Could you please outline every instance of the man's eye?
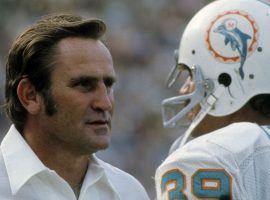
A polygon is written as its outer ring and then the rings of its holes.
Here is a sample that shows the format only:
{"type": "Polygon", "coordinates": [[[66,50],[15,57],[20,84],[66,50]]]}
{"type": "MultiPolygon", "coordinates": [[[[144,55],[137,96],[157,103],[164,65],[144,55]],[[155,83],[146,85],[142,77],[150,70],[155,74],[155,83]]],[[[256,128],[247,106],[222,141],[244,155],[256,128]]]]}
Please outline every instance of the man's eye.
{"type": "Polygon", "coordinates": [[[104,78],[104,83],[107,88],[111,88],[115,82],[115,80],[111,78],[106,78],[105,80],[104,78]]]}
{"type": "Polygon", "coordinates": [[[84,87],[89,87],[89,85],[92,85],[88,82],[90,81],[85,80],[83,81],[78,82],[78,84],[76,85],[84,87]]]}
{"type": "Polygon", "coordinates": [[[103,82],[103,83],[106,87],[106,88],[110,90],[112,87],[115,81],[115,79],[110,77],[107,77],[102,80],[100,80],[96,78],[83,78],[72,80],[70,84],[70,87],[76,88],[80,90],[88,92],[88,91],[92,91],[98,88],[99,83],[103,82]]]}
{"type": "Polygon", "coordinates": [[[80,80],[76,80],[71,83],[71,87],[77,88],[84,91],[87,91],[95,89],[97,85],[97,81],[86,79],[82,79],[80,80]]]}
{"type": "Polygon", "coordinates": [[[91,90],[91,89],[95,88],[95,86],[96,84],[91,81],[83,80],[85,81],[82,81],[78,82],[77,86],[83,89],[91,90]]]}

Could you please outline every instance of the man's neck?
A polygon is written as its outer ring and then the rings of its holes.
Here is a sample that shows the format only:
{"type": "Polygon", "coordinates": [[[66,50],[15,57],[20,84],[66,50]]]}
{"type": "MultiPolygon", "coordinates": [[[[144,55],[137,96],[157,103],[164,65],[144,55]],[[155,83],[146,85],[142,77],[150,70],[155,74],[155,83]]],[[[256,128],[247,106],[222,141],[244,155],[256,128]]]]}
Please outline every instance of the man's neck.
{"type": "Polygon", "coordinates": [[[68,149],[64,146],[51,141],[47,138],[42,136],[42,134],[37,132],[38,129],[30,129],[25,126],[24,133],[24,137],[26,141],[31,148],[34,152],[39,158],[43,164],[52,170],[56,171],[56,173],[69,183],[72,188],[83,182],[83,180],[87,171],[89,160],[89,155],[83,155],[78,152],[73,151],[68,149]]]}

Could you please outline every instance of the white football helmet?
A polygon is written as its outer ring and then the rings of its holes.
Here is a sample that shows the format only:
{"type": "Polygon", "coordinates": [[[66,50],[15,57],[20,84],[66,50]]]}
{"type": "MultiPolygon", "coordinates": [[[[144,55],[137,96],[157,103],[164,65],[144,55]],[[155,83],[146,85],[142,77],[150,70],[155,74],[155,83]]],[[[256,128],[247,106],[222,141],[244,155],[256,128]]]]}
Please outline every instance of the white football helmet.
{"type": "Polygon", "coordinates": [[[193,120],[189,128],[185,134],[184,144],[190,133],[205,116],[207,114],[214,116],[223,116],[228,115],[238,110],[250,100],[254,96],[260,94],[270,94],[270,0],[218,0],[211,3],[199,11],[192,19],[187,26],[183,34],[180,44],[177,63],[169,75],[168,84],[169,87],[175,83],[179,75],[184,69],[188,68],[196,85],[195,91],[191,94],[181,95],[167,99],[162,102],[164,127],[177,127],[179,120],[183,119],[196,105],[200,104],[201,110],[193,120]],[[174,111],[177,106],[178,111],[174,111]]]}

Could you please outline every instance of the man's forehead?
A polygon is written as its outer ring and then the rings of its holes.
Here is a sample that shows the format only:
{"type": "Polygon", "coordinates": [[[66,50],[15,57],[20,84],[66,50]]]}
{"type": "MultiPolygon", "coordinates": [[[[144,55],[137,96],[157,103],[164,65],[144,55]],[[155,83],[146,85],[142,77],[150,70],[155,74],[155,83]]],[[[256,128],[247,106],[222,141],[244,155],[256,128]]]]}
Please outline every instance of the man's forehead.
{"type": "Polygon", "coordinates": [[[77,48],[81,49],[80,53],[85,53],[85,51],[83,51],[87,48],[91,48],[89,49],[95,50],[99,48],[107,49],[107,47],[99,40],[90,38],[76,37],[68,37],[59,41],[56,46],[57,46],[58,52],[59,53],[63,54],[67,54],[72,53],[73,50],[77,48]]]}
{"type": "Polygon", "coordinates": [[[64,63],[73,61],[78,62],[89,60],[108,60],[112,63],[112,57],[110,52],[108,48],[99,40],[89,38],[73,37],[69,37],[61,40],[55,45],[55,61],[60,62],[64,62],[64,63]]]}
{"type": "Polygon", "coordinates": [[[115,77],[115,72],[114,70],[112,58],[108,49],[100,42],[96,43],[97,41],[85,39],[77,38],[68,38],[70,39],[65,39],[65,45],[62,45],[63,43],[58,44],[57,51],[55,58],[55,67],[54,71],[58,71],[60,74],[60,76],[65,74],[70,77],[75,77],[84,76],[95,77],[101,79],[104,77],[115,77]],[[68,44],[69,42],[76,43],[76,45],[68,44]],[[84,44],[89,43],[90,44],[84,44]]]}

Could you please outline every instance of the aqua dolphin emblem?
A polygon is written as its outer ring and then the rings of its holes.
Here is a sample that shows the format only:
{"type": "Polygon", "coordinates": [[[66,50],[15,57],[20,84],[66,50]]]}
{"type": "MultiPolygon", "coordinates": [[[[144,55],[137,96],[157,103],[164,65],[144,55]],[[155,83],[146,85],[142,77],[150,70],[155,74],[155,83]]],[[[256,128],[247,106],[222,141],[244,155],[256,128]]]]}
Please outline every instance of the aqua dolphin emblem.
{"type": "Polygon", "coordinates": [[[222,24],[217,27],[214,31],[214,32],[219,33],[225,36],[225,41],[224,39],[225,45],[230,44],[231,47],[233,51],[237,50],[239,54],[240,58],[240,62],[239,73],[242,79],[244,79],[244,75],[243,66],[245,62],[247,56],[248,50],[248,40],[251,39],[251,36],[243,32],[238,28],[237,27],[237,21],[234,19],[225,19],[222,24]]]}

